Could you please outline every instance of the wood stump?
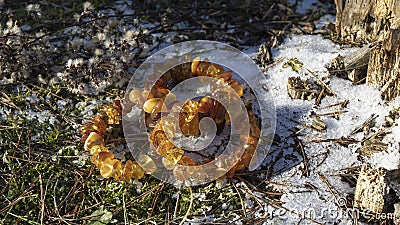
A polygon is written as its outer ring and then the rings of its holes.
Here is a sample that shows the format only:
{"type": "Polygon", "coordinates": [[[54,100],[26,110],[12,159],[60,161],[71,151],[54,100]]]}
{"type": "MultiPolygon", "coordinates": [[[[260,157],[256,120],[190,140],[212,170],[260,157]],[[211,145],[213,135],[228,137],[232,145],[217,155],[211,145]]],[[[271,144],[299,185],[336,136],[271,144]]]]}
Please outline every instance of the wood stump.
{"type": "Polygon", "coordinates": [[[382,92],[382,97],[386,100],[390,100],[400,95],[399,75],[400,67],[400,0],[335,0],[337,8],[336,23],[336,29],[337,39],[342,42],[359,44],[372,43],[377,45],[373,48],[369,57],[369,62],[366,77],[367,84],[378,85],[382,92]]]}
{"type": "Polygon", "coordinates": [[[354,194],[354,202],[353,206],[360,209],[369,211],[375,214],[385,212],[385,207],[387,207],[387,198],[389,191],[387,178],[386,173],[382,168],[378,169],[370,168],[364,164],[360,172],[354,194]]]}

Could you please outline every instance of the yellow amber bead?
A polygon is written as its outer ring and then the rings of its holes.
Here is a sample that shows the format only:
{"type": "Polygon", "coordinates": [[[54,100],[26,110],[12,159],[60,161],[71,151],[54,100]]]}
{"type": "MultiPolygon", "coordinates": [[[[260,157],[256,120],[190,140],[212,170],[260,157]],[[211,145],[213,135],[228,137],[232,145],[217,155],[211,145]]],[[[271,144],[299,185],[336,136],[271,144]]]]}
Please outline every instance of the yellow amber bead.
{"type": "Polygon", "coordinates": [[[239,96],[240,97],[244,96],[243,95],[243,89],[241,85],[235,80],[230,80],[229,82],[228,80],[228,85],[232,87],[236,92],[239,96]]]}
{"type": "Polygon", "coordinates": [[[173,164],[174,164],[174,165],[178,163],[178,162],[182,157],[184,153],[184,151],[182,149],[178,148],[173,148],[172,150],[168,151],[166,155],[164,157],[173,164]]]}
{"type": "Polygon", "coordinates": [[[133,177],[138,178],[136,179],[140,179],[144,176],[145,172],[140,166],[137,162],[133,162],[132,165],[132,173],[133,177]]]}
{"type": "Polygon", "coordinates": [[[207,72],[208,68],[211,64],[207,58],[205,58],[203,62],[202,60],[199,65],[198,65],[196,70],[197,72],[197,76],[207,76],[207,72]]]}
{"type": "Polygon", "coordinates": [[[230,80],[232,76],[232,71],[226,71],[224,72],[223,72],[217,76],[217,79],[219,79],[225,82],[230,80]]]}
{"type": "Polygon", "coordinates": [[[131,160],[127,160],[124,166],[122,177],[124,180],[125,181],[127,182],[131,180],[133,176],[133,162],[131,160]]]}
{"type": "Polygon", "coordinates": [[[201,61],[201,59],[198,55],[198,57],[194,58],[191,63],[191,71],[194,76],[197,76],[197,68],[199,65],[201,61]]]}
{"type": "Polygon", "coordinates": [[[224,72],[223,68],[221,68],[223,67],[217,64],[213,64],[211,65],[207,68],[206,75],[210,77],[216,77],[222,73],[224,72]]]}
{"type": "Polygon", "coordinates": [[[162,107],[163,105],[163,100],[160,98],[154,98],[146,101],[143,106],[143,110],[147,113],[151,114],[154,110],[162,107]]]}
{"type": "Polygon", "coordinates": [[[113,173],[113,166],[116,160],[111,158],[106,158],[106,159],[102,164],[100,167],[100,173],[102,177],[107,178],[111,177],[113,173]]]}
{"type": "Polygon", "coordinates": [[[193,100],[187,100],[184,104],[182,108],[182,112],[184,116],[185,123],[188,123],[197,115],[198,111],[198,102],[193,100]]]}
{"type": "Polygon", "coordinates": [[[147,155],[140,155],[138,161],[138,162],[145,171],[146,174],[150,174],[154,173],[157,169],[157,167],[155,163],[151,157],[147,155]]]}
{"type": "Polygon", "coordinates": [[[188,156],[184,155],[185,156],[182,156],[180,160],[179,159],[178,164],[186,166],[192,166],[197,164],[193,161],[193,159],[188,156]]]}
{"type": "Polygon", "coordinates": [[[115,124],[119,124],[120,122],[120,114],[118,109],[114,106],[110,104],[108,104],[104,106],[103,109],[99,110],[101,111],[107,115],[108,119],[107,123],[111,125],[115,124]]]}
{"type": "Polygon", "coordinates": [[[168,138],[162,130],[154,130],[150,133],[149,138],[149,140],[153,147],[155,147],[159,155],[163,156],[169,151],[174,148],[174,144],[170,142],[168,138]]]}
{"type": "Polygon", "coordinates": [[[112,176],[117,180],[121,180],[123,176],[123,168],[124,168],[122,163],[120,163],[122,162],[118,160],[114,162],[113,167],[113,174],[112,176]]]}

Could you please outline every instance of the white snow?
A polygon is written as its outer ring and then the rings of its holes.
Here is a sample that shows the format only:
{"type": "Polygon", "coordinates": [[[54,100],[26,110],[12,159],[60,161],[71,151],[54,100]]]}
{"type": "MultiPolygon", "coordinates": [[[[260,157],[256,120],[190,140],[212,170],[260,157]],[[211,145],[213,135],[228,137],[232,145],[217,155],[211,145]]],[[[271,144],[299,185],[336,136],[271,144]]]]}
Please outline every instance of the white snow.
{"type": "MultiPolygon", "coordinates": [[[[321,139],[338,139],[342,137],[350,137],[360,141],[365,136],[361,133],[349,136],[353,129],[359,126],[372,114],[378,115],[375,127],[379,128],[388,112],[392,109],[399,106],[400,97],[388,103],[380,99],[380,91],[366,84],[354,85],[350,81],[334,77],[330,78],[329,86],[337,95],[326,97],[321,101],[320,106],[315,106],[313,101],[293,100],[287,95],[286,80],[292,76],[299,76],[305,79],[314,77],[304,69],[299,74],[290,68],[282,68],[283,64],[290,58],[297,58],[304,64],[303,68],[308,68],[320,77],[329,76],[325,66],[339,54],[345,55],[356,49],[353,48],[343,48],[320,36],[302,36],[294,35],[287,38],[279,48],[273,50],[274,59],[284,57],[284,61],[267,71],[268,87],[274,99],[277,112],[277,127],[276,132],[281,138],[282,142],[277,146],[272,146],[272,153],[273,157],[269,157],[266,164],[275,162],[274,168],[275,172],[284,171],[273,176],[271,181],[280,184],[285,182],[285,186],[271,185],[276,190],[280,190],[285,192],[281,199],[285,208],[294,213],[287,213],[283,216],[273,217],[269,222],[277,224],[305,224],[311,221],[298,217],[296,213],[322,223],[349,224],[352,220],[338,207],[337,200],[342,200],[348,195],[352,194],[353,190],[348,184],[341,181],[339,176],[333,176],[344,169],[360,165],[355,151],[359,145],[353,144],[347,148],[336,143],[313,143],[312,140],[321,139]],[[304,145],[304,150],[308,158],[310,175],[306,176],[301,172],[304,167],[304,161],[301,156],[290,147],[293,141],[290,136],[293,132],[289,130],[297,124],[291,120],[304,124],[310,125],[312,121],[311,112],[318,113],[336,112],[338,107],[326,107],[345,100],[349,100],[347,107],[340,109],[349,111],[338,116],[323,116],[319,118],[328,125],[326,132],[322,133],[306,129],[301,132],[299,137],[304,145]],[[299,160],[303,163],[293,167],[299,160]],[[286,160],[287,155],[295,156],[286,160]]],[[[395,126],[391,141],[395,143],[385,152],[373,155],[371,159],[364,159],[373,166],[384,167],[391,170],[398,168],[400,158],[398,141],[399,137],[399,128],[395,126]]]]}

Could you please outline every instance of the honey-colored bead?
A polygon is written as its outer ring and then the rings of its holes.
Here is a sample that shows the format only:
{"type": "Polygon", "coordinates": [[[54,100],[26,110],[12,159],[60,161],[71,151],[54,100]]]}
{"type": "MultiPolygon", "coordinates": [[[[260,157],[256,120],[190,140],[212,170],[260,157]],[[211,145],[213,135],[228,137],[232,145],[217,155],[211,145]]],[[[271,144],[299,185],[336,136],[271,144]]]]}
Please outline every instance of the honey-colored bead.
{"type": "Polygon", "coordinates": [[[198,104],[198,112],[209,115],[212,110],[214,110],[215,104],[214,99],[213,99],[210,97],[206,96],[206,97],[201,98],[198,104]]]}
{"type": "Polygon", "coordinates": [[[100,173],[102,177],[107,178],[111,177],[113,173],[113,166],[116,160],[115,159],[107,158],[106,159],[102,164],[100,167],[100,173]]]}
{"type": "Polygon", "coordinates": [[[197,70],[197,76],[207,76],[207,72],[208,68],[211,64],[208,60],[207,57],[204,61],[200,62],[200,63],[197,67],[196,72],[197,70]]]}
{"type": "Polygon", "coordinates": [[[216,111],[214,120],[217,126],[221,124],[225,123],[225,118],[226,110],[223,106],[223,105],[219,103],[219,106],[218,106],[216,111]]]}
{"type": "Polygon", "coordinates": [[[181,63],[182,79],[185,80],[190,78],[191,70],[191,63],[183,63],[182,65],[181,63]]]}
{"type": "Polygon", "coordinates": [[[197,111],[198,106],[198,102],[197,102],[193,100],[189,100],[185,102],[186,103],[182,106],[182,110],[179,114],[179,124],[181,131],[183,135],[198,135],[199,133],[199,122],[198,109],[197,111]]]}
{"type": "Polygon", "coordinates": [[[210,77],[216,77],[221,74],[221,73],[225,71],[224,70],[221,65],[215,64],[210,65],[207,69],[206,74],[206,75],[210,77]]]}
{"type": "Polygon", "coordinates": [[[88,122],[78,128],[78,130],[81,134],[85,135],[83,134],[88,134],[94,131],[96,131],[100,133],[100,130],[98,126],[97,126],[92,122],[88,122]]]}
{"type": "Polygon", "coordinates": [[[188,123],[193,120],[196,115],[197,115],[198,111],[198,102],[193,100],[187,100],[184,104],[182,108],[182,112],[184,116],[185,123],[188,123]]]}
{"type": "Polygon", "coordinates": [[[175,134],[177,126],[172,118],[168,117],[163,117],[159,122],[160,127],[159,129],[163,130],[167,137],[169,137],[171,139],[175,137],[175,134]]]}
{"type": "Polygon", "coordinates": [[[239,96],[240,97],[244,96],[243,95],[243,89],[241,85],[235,80],[230,80],[229,82],[228,80],[228,85],[232,87],[236,92],[239,96]]]}
{"type": "Polygon", "coordinates": [[[162,98],[171,92],[170,91],[170,90],[166,88],[157,86],[153,86],[151,90],[152,95],[153,93],[154,98],[162,98]]]}
{"type": "Polygon", "coordinates": [[[169,151],[174,148],[174,144],[169,141],[167,136],[165,135],[164,131],[160,130],[152,130],[154,131],[150,132],[149,139],[150,142],[155,149],[156,147],[157,152],[162,156],[163,156],[169,151]]]}
{"type": "Polygon", "coordinates": [[[91,146],[87,148],[90,153],[91,154],[93,155],[98,154],[102,152],[106,152],[110,151],[102,144],[98,144],[100,145],[91,145],[91,146]]]}
{"type": "Polygon", "coordinates": [[[256,148],[258,143],[258,138],[250,135],[249,137],[248,135],[247,143],[245,144],[249,145],[254,146],[252,147],[256,148]]]}
{"type": "Polygon", "coordinates": [[[164,157],[162,159],[162,163],[164,167],[168,170],[170,170],[174,169],[174,168],[176,164],[175,164],[164,157]]]}
{"type": "Polygon", "coordinates": [[[107,123],[111,125],[115,124],[119,124],[120,122],[120,114],[117,108],[114,106],[110,104],[108,104],[104,106],[103,109],[99,110],[101,111],[106,114],[107,114],[108,119],[107,123]]]}
{"type": "Polygon", "coordinates": [[[242,156],[236,166],[236,170],[238,171],[243,169],[247,167],[250,163],[255,151],[255,147],[254,147],[251,145],[246,145],[244,152],[242,156]]]}
{"type": "Polygon", "coordinates": [[[174,165],[178,163],[178,162],[182,157],[184,153],[184,151],[182,149],[178,148],[173,148],[173,149],[167,152],[167,153],[164,157],[169,161],[174,164],[174,165]]]}
{"type": "Polygon", "coordinates": [[[173,174],[176,179],[180,181],[184,182],[190,179],[195,172],[198,172],[198,168],[193,166],[175,166],[175,167],[173,170],[173,174]]]}
{"type": "Polygon", "coordinates": [[[84,144],[84,149],[91,152],[91,154],[97,154],[92,152],[94,151],[95,152],[97,151],[91,150],[95,147],[93,146],[104,146],[104,142],[103,137],[99,135],[99,134],[95,132],[91,132],[87,138],[84,144]]]}
{"type": "Polygon", "coordinates": [[[196,115],[194,119],[191,122],[187,123],[182,123],[180,126],[182,134],[186,136],[195,136],[199,135],[199,122],[198,115],[196,115]]]}
{"type": "Polygon", "coordinates": [[[147,113],[151,114],[155,108],[160,108],[160,105],[162,108],[163,100],[160,98],[152,98],[154,99],[150,99],[145,102],[143,106],[143,110],[147,113]]]}
{"type": "Polygon", "coordinates": [[[199,65],[201,61],[201,59],[198,55],[198,57],[194,58],[191,63],[191,71],[193,75],[193,76],[197,76],[197,68],[199,65]]]}
{"type": "Polygon", "coordinates": [[[129,92],[129,98],[130,102],[132,102],[134,104],[139,104],[142,100],[142,93],[143,91],[139,89],[134,89],[129,92]]]}
{"type": "Polygon", "coordinates": [[[133,177],[135,177],[137,179],[141,179],[145,175],[145,171],[140,166],[137,162],[132,162],[132,173],[133,177]]]}
{"type": "Polygon", "coordinates": [[[157,167],[154,161],[150,156],[146,155],[140,155],[138,161],[138,162],[145,171],[146,174],[150,174],[154,173],[157,169],[157,167]]]}
{"type": "Polygon", "coordinates": [[[94,117],[93,115],[92,122],[94,126],[94,129],[100,133],[100,134],[104,135],[106,132],[107,125],[105,121],[104,121],[100,115],[95,115],[94,117]]]}
{"type": "Polygon", "coordinates": [[[113,172],[112,176],[117,180],[121,180],[123,177],[123,171],[124,167],[122,163],[120,162],[122,161],[116,160],[113,165],[113,172]]]}
{"type": "Polygon", "coordinates": [[[217,80],[218,79],[222,81],[225,82],[230,80],[232,76],[232,71],[226,71],[221,73],[217,76],[217,80]]]}
{"type": "Polygon", "coordinates": [[[171,77],[171,79],[175,82],[179,82],[183,80],[182,71],[182,67],[178,65],[174,67],[169,70],[171,77]]]}
{"type": "Polygon", "coordinates": [[[100,169],[104,161],[108,158],[114,159],[114,157],[113,153],[109,152],[100,152],[97,154],[95,154],[90,157],[91,162],[98,168],[100,169]]]}
{"type": "Polygon", "coordinates": [[[225,115],[225,119],[226,123],[230,123],[231,120],[228,112],[226,112],[225,115]]]}
{"type": "Polygon", "coordinates": [[[126,182],[128,182],[132,179],[133,175],[133,165],[131,160],[127,160],[125,163],[123,170],[122,179],[126,182]]]}
{"type": "Polygon", "coordinates": [[[191,157],[185,155],[183,156],[182,156],[180,160],[179,159],[178,164],[186,166],[192,166],[196,165],[196,164],[191,157]]]}

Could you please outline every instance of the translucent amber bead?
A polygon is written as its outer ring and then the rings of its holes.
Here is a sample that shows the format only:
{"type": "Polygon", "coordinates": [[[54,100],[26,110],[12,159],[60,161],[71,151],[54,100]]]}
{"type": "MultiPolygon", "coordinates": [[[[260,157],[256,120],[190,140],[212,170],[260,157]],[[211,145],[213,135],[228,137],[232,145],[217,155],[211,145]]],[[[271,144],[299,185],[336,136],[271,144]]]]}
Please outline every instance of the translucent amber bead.
{"type": "Polygon", "coordinates": [[[178,148],[173,148],[172,150],[168,151],[166,155],[164,157],[169,161],[173,163],[174,165],[178,163],[178,162],[182,157],[184,153],[184,151],[182,149],[178,148]]]}
{"type": "Polygon", "coordinates": [[[255,147],[251,145],[246,145],[245,148],[244,152],[242,156],[236,166],[236,170],[241,170],[247,167],[250,163],[255,151],[255,147]]]}
{"type": "Polygon", "coordinates": [[[198,104],[198,112],[209,115],[212,110],[214,110],[215,104],[214,99],[213,99],[210,97],[206,96],[206,97],[201,98],[198,104]]]}
{"type": "Polygon", "coordinates": [[[91,132],[87,138],[84,144],[84,149],[88,151],[90,151],[91,150],[92,146],[99,145],[104,145],[104,141],[102,136],[95,132],[91,132]]]}
{"type": "Polygon", "coordinates": [[[186,156],[182,156],[182,157],[178,162],[178,164],[187,166],[191,166],[196,165],[196,164],[191,157],[184,155],[186,156]]]}
{"type": "Polygon", "coordinates": [[[163,101],[160,101],[155,104],[153,109],[150,115],[153,120],[157,120],[161,118],[162,116],[167,114],[168,111],[166,106],[165,105],[163,101]]]}
{"type": "Polygon", "coordinates": [[[101,111],[107,114],[108,120],[108,124],[119,124],[120,122],[120,114],[118,109],[114,106],[110,104],[106,104],[101,111]]]}
{"type": "Polygon", "coordinates": [[[199,135],[199,118],[198,114],[196,114],[193,119],[189,122],[185,122],[185,120],[180,118],[179,123],[182,134],[186,136],[191,135],[199,135]]]}
{"type": "Polygon", "coordinates": [[[232,71],[227,71],[220,73],[217,77],[217,79],[219,79],[225,82],[230,80],[232,76],[232,71]]]}
{"type": "Polygon", "coordinates": [[[124,166],[122,176],[123,180],[127,182],[131,180],[133,176],[133,162],[131,160],[127,160],[124,166]]]}
{"type": "Polygon", "coordinates": [[[181,63],[182,79],[185,80],[190,78],[191,70],[191,63],[183,63],[182,65],[181,63]]]}
{"type": "Polygon", "coordinates": [[[226,112],[225,115],[225,119],[226,123],[230,123],[231,120],[228,112],[226,112]]]}
{"type": "Polygon", "coordinates": [[[89,123],[86,123],[78,128],[79,132],[84,135],[94,131],[96,131],[102,134],[104,134],[105,133],[104,128],[105,127],[100,127],[100,126],[92,122],[87,122],[89,123]]]}
{"type": "Polygon", "coordinates": [[[112,176],[117,180],[121,180],[123,176],[123,170],[124,168],[122,163],[120,162],[122,161],[116,160],[113,165],[113,174],[112,176]]]}
{"type": "Polygon", "coordinates": [[[144,178],[143,177],[145,173],[145,171],[140,166],[137,162],[133,162],[132,165],[132,173],[133,177],[137,178],[138,179],[144,178]]]}
{"type": "Polygon", "coordinates": [[[184,104],[182,108],[182,112],[184,116],[185,122],[188,123],[193,120],[193,118],[197,115],[198,111],[198,102],[193,100],[187,100],[184,104]]]}
{"type": "Polygon", "coordinates": [[[173,174],[176,179],[181,181],[183,182],[189,180],[193,174],[194,173],[198,170],[196,167],[192,166],[175,166],[175,168],[173,170],[173,174]]]}
{"type": "Polygon", "coordinates": [[[149,138],[149,140],[153,147],[155,147],[159,155],[163,156],[170,150],[174,148],[174,144],[170,142],[164,132],[165,131],[159,130],[154,130],[150,133],[149,138]]]}
{"type": "Polygon", "coordinates": [[[159,112],[161,112],[163,107],[164,107],[165,111],[167,108],[164,106],[163,101],[161,98],[154,98],[146,101],[143,106],[143,110],[147,113],[151,114],[159,112]]]}
{"type": "Polygon", "coordinates": [[[257,146],[258,142],[258,138],[257,138],[253,136],[248,136],[247,143],[245,144],[253,146],[255,149],[257,146]]]}
{"type": "Polygon", "coordinates": [[[98,144],[100,145],[92,145],[88,148],[87,148],[90,153],[90,154],[95,155],[93,154],[98,154],[102,152],[106,152],[110,151],[102,144],[98,144]]]}
{"type": "MultiPolygon", "coordinates": [[[[154,86],[165,88],[167,88],[168,84],[168,80],[166,75],[165,77],[164,75],[162,76],[157,80],[156,81],[154,84],[154,86]]],[[[172,73],[170,73],[170,74],[172,78],[172,73]]]]}
{"type": "Polygon", "coordinates": [[[102,177],[107,178],[111,177],[113,173],[114,164],[117,160],[110,158],[106,158],[106,159],[102,164],[100,167],[100,173],[102,177]]]}
{"type": "Polygon", "coordinates": [[[221,65],[215,64],[213,64],[211,65],[207,68],[206,75],[210,77],[216,77],[225,71],[224,70],[221,65]]]}
{"type": "Polygon", "coordinates": [[[96,131],[97,131],[101,134],[104,135],[106,132],[107,125],[105,121],[104,121],[100,115],[95,115],[94,117],[93,115],[92,122],[93,124],[96,131]]]}
{"type": "Polygon", "coordinates": [[[194,58],[191,63],[191,71],[193,75],[193,76],[197,76],[197,68],[199,65],[201,61],[201,59],[198,55],[198,57],[194,58]]]}
{"type": "Polygon", "coordinates": [[[162,163],[167,170],[171,170],[174,169],[174,168],[176,164],[175,164],[164,157],[162,159],[162,163]]]}
{"type": "Polygon", "coordinates": [[[208,59],[203,60],[205,61],[200,62],[200,63],[197,67],[196,72],[197,70],[197,76],[207,76],[207,72],[208,68],[211,64],[208,60],[208,59]]]}
{"type": "Polygon", "coordinates": [[[260,136],[261,131],[259,127],[255,124],[254,123],[250,125],[250,135],[251,135],[257,138],[257,140],[260,136]]]}
{"type": "Polygon", "coordinates": [[[214,120],[216,124],[217,125],[221,124],[225,122],[225,117],[226,111],[224,107],[223,108],[222,104],[218,104],[220,105],[218,106],[215,112],[215,116],[214,120]]]}
{"type": "Polygon", "coordinates": [[[156,98],[162,98],[171,92],[170,91],[170,90],[166,88],[157,86],[153,86],[151,90],[151,92],[155,99],[156,98]]]}
{"type": "Polygon", "coordinates": [[[150,156],[146,155],[140,155],[138,161],[138,162],[145,171],[146,174],[150,174],[154,173],[157,169],[157,167],[154,161],[150,156]]]}
{"type": "Polygon", "coordinates": [[[167,137],[171,138],[171,139],[175,137],[175,134],[177,126],[176,126],[175,122],[172,118],[168,117],[163,117],[159,122],[158,124],[160,125],[159,129],[163,130],[167,137]]]}
{"type": "Polygon", "coordinates": [[[228,80],[228,85],[232,87],[241,98],[243,95],[243,89],[241,85],[235,80],[230,80],[229,82],[228,80]]]}
{"type": "Polygon", "coordinates": [[[100,152],[100,153],[93,155],[90,158],[91,162],[98,168],[100,169],[104,161],[108,158],[114,159],[114,157],[113,153],[109,152],[100,152]]]}
{"type": "Polygon", "coordinates": [[[130,102],[132,102],[134,104],[139,104],[142,100],[142,93],[143,91],[139,89],[134,89],[129,92],[129,98],[130,102]]]}

